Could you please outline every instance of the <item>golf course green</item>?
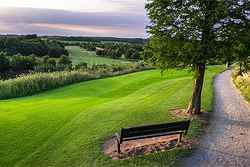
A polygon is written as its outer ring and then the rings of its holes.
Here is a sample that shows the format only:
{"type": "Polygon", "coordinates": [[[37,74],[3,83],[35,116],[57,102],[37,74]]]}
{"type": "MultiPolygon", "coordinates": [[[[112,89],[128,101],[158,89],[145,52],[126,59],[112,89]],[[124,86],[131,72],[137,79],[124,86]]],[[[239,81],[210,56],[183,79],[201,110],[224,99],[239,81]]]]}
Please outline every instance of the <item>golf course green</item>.
{"type": "Polygon", "coordinates": [[[83,49],[78,46],[67,46],[67,49],[73,65],[76,65],[83,62],[87,63],[89,66],[101,64],[108,64],[106,65],[112,64],[116,64],[129,63],[128,61],[115,59],[110,58],[102,57],[97,56],[95,52],[88,51],[83,49]]]}
{"type": "MultiPolygon", "coordinates": [[[[181,119],[172,117],[169,110],[175,108],[185,108],[191,96],[193,73],[188,70],[167,70],[162,77],[159,70],[151,70],[114,77],[83,82],[28,97],[0,101],[0,167],[7,167],[98,167],[137,166],[145,167],[168,166],[174,166],[178,157],[185,155],[190,152],[182,149],[174,149],[170,151],[158,153],[132,158],[127,160],[115,161],[106,156],[102,152],[102,144],[111,136],[123,127],[175,121],[181,119]]],[[[223,69],[222,65],[213,67],[208,67],[204,84],[203,99],[203,108],[208,111],[212,111],[213,85],[212,87],[213,77],[223,69]]],[[[201,132],[199,121],[193,121],[188,137],[194,137],[201,132]]]]}

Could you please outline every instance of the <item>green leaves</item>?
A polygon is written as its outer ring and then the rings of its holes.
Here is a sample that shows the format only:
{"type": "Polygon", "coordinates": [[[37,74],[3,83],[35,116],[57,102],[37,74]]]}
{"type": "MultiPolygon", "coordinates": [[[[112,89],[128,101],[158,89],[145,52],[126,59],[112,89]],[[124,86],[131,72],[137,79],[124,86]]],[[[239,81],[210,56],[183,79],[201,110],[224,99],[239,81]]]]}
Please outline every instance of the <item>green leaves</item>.
{"type": "Polygon", "coordinates": [[[147,48],[145,52],[147,60],[153,60],[153,63],[163,68],[177,66],[191,66],[200,63],[210,63],[232,58],[226,58],[228,53],[221,51],[221,48],[233,48],[230,41],[234,41],[242,37],[241,29],[245,29],[244,27],[250,23],[246,13],[250,10],[250,2],[246,1],[239,1],[231,0],[227,1],[209,0],[149,0],[146,6],[151,23],[152,24],[148,27],[148,31],[151,35],[151,39],[146,48],[147,48]]]}

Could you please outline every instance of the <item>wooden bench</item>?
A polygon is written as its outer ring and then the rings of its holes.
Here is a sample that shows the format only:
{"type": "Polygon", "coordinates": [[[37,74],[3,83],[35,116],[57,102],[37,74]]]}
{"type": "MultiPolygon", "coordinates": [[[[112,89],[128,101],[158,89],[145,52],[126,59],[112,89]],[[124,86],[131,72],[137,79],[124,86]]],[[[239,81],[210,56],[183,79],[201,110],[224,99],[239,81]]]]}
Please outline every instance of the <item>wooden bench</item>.
{"type": "Polygon", "coordinates": [[[178,143],[181,142],[183,134],[185,134],[186,136],[190,123],[190,121],[180,121],[182,122],[177,122],[161,124],[151,125],[142,126],[127,128],[122,128],[120,134],[116,134],[117,144],[117,149],[118,153],[121,153],[121,151],[120,147],[123,142],[126,141],[141,139],[157,137],[179,134],[178,143]]]}

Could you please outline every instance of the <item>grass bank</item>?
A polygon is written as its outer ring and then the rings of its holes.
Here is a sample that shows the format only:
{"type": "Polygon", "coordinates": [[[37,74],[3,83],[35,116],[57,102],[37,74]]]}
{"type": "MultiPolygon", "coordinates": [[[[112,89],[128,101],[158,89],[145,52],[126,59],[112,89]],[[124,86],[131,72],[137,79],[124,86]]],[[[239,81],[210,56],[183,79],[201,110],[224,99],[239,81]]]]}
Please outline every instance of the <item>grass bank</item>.
{"type": "MultiPolygon", "coordinates": [[[[115,167],[120,166],[125,167],[136,166],[141,167],[174,166],[178,157],[186,155],[189,151],[181,149],[174,149],[170,151],[152,154],[121,161],[114,161],[104,155],[101,148],[104,141],[115,133],[119,131],[121,127],[174,121],[178,120],[169,113],[170,109],[178,107],[183,108],[187,106],[192,90],[192,83],[193,75],[187,70],[172,70],[166,71],[163,78],[158,70],[152,70],[115,77],[83,82],[58,89],[42,93],[36,96],[0,101],[0,166],[7,167],[49,167],[115,167]]],[[[217,66],[208,68],[204,85],[204,89],[202,97],[203,101],[202,107],[207,110],[212,110],[213,86],[212,87],[213,77],[224,68],[217,66]]],[[[195,137],[200,131],[200,126],[199,122],[193,121],[188,137],[195,137]]]]}

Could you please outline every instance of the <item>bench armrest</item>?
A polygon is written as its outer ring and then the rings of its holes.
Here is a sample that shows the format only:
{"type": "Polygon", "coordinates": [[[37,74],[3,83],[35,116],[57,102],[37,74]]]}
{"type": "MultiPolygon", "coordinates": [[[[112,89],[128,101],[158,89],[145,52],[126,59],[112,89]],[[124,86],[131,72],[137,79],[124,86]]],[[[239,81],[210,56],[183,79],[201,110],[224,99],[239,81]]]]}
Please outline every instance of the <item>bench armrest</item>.
{"type": "Polygon", "coordinates": [[[115,135],[115,136],[118,143],[119,145],[121,141],[120,140],[120,136],[117,132],[115,135]]]}

